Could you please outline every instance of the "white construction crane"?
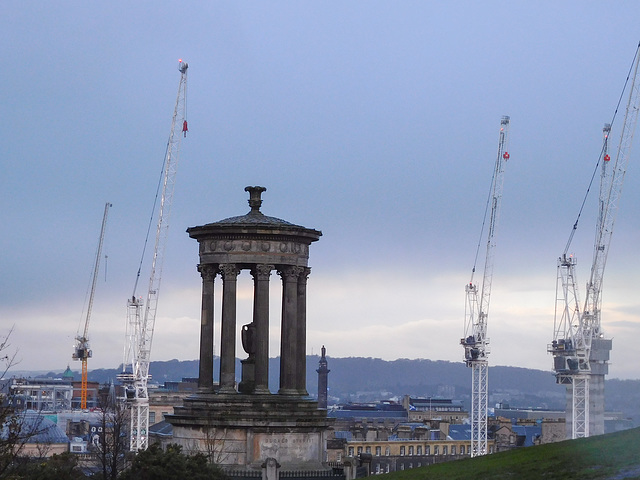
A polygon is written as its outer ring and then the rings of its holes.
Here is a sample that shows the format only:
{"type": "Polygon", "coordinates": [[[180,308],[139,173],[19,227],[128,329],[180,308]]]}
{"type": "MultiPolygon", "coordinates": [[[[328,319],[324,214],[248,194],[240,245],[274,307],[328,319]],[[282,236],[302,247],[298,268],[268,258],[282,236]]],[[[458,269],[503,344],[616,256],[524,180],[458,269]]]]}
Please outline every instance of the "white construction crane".
{"type": "Polygon", "coordinates": [[[101,257],[109,208],[113,205],[107,202],[105,206],[96,257],[92,276],[92,280],[85,320],[84,329],[82,335],[78,332],[74,351],[72,355],[72,359],[81,361],[81,394],[80,409],[87,409],[87,379],[88,373],[87,364],[88,358],[92,357],[92,351],[90,348],[88,334],[90,321],[101,257]]]}
{"type": "Polygon", "coordinates": [[[508,147],[508,136],[510,121],[510,117],[504,115],[501,119],[498,150],[491,186],[490,196],[485,213],[485,220],[490,204],[490,212],[483,280],[479,298],[478,287],[472,282],[475,271],[474,265],[470,282],[466,286],[466,300],[464,337],[460,342],[464,348],[466,365],[472,369],[471,424],[472,428],[471,457],[487,454],[487,424],[489,339],[487,335],[487,320],[491,290],[494,264],[495,234],[498,222],[502,197],[505,165],[509,158],[508,147]]]}
{"type": "Polygon", "coordinates": [[[604,433],[604,375],[609,372],[607,363],[612,345],[611,339],[605,339],[601,323],[602,282],[612,234],[640,106],[640,86],[638,82],[638,62],[640,58],[640,47],[639,43],[627,82],[631,79],[628,101],[619,145],[613,165],[608,154],[608,142],[611,126],[607,123],[603,129],[604,137],[601,157],[602,163],[600,179],[599,209],[590,278],[587,284],[585,303],[581,311],[575,271],[576,259],[567,253],[578,222],[575,223],[568,243],[563,254],[559,259],[556,292],[556,306],[553,341],[546,350],[554,355],[554,367],[557,383],[567,386],[567,404],[566,421],[570,438],[579,438],[604,433]]]}
{"type": "Polygon", "coordinates": [[[126,384],[126,397],[131,406],[130,450],[135,452],[148,449],[149,403],[147,385],[149,378],[149,368],[151,348],[155,323],[165,247],[168,233],[170,214],[175,184],[176,170],[180,152],[181,140],[187,134],[186,107],[187,75],[188,63],[179,60],[180,79],[163,168],[162,191],[157,223],[155,245],[146,300],[144,304],[141,298],[136,297],[135,291],[127,303],[127,331],[125,343],[125,356],[123,364],[123,373],[117,377],[126,384]],[[181,132],[175,130],[181,128],[181,132]]]}

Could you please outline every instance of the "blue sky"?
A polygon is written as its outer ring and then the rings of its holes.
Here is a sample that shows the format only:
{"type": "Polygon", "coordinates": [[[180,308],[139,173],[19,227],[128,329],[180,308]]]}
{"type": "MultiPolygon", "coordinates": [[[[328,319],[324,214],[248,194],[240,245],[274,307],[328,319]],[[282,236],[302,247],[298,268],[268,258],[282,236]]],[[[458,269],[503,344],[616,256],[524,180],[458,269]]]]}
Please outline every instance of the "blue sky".
{"type": "MultiPolygon", "coordinates": [[[[308,351],[316,353],[326,344],[328,355],[463,360],[464,286],[469,280],[497,147],[500,116],[511,116],[510,154],[499,226],[489,324],[492,364],[552,369],[546,346],[552,339],[557,257],[562,253],[600,151],[602,124],[610,122],[638,42],[638,2],[338,2],[64,2],[4,1],[1,39],[4,73],[0,78],[3,142],[0,179],[1,271],[0,320],[5,331],[15,324],[12,341],[23,369],[63,369],[70,362],[73,340],[80,325],[105,201],[113,203],[104,247],[109,261],[98,285],[89,332],[94,355],[88,368],[113,367],[122,360],[126,299],[131,295],[170,125],[179,78],[177,59],[189,62],[188,110],[189,134],[181,149],[152,359],[197,359],[200,303],[197,244],[186,235],[185,228],[248,212],[246,185],[265,185],[263,213],[323,231],[323,238],[311,248],[308,314],[308,351]]],[[[640,335],[640,302],[635,287],[638,268],[640,147],[635,141],[605,275],[602,327],[613,340],[611,377],[640,378],[633,340],[640,335]]],[[[595,224],[595,197],[591,195],[573,244],[581,287],[588,278],[595,224]]],[[[250,322],[251,276],[241,274],[238,325],[250,322]]],[[[273,276],[272,357],[278,354],[279,280],[273,276]]],[[[611,134],[616,146],[620,135],[621,115],[611,134]]],[[[149,266],[144,267],[141,284],[145,290],[149,266]]]]}

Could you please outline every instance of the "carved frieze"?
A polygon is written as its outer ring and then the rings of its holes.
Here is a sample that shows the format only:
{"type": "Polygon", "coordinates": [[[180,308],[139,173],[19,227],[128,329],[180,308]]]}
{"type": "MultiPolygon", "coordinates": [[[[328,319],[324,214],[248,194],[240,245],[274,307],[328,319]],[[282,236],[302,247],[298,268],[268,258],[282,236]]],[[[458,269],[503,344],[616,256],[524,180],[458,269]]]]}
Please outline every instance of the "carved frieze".
{"type": "Polygon", "coordinates": [[[309,246],[295,241],[255,241],[244,239],[227,239],[223,240],[208,240],[200,243],[200,253],[227,253],[237,251],[247,252],[274,253],[287,253],[308,255],[309,246]]]}

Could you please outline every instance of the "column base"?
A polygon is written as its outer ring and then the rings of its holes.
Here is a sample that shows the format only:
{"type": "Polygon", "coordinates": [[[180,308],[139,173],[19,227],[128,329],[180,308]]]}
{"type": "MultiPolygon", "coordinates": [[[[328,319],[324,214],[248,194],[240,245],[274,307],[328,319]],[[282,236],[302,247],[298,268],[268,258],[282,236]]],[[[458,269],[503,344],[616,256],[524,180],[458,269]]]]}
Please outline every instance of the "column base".
{"type": "Polygon", "coordinates": [[[289,388],[282,388],[278,390],[278,395],[289,396],[294,396],[298,397],[301,395],[299,391],[295,389],[289,388]]]}
{"type": "Polygon", "coordinates": [[[238,394],[237,390],[233,387],[229,386],[221,386],[218,391],[217,393],[223,394],[227,394],[236,395],[238,394]]]}

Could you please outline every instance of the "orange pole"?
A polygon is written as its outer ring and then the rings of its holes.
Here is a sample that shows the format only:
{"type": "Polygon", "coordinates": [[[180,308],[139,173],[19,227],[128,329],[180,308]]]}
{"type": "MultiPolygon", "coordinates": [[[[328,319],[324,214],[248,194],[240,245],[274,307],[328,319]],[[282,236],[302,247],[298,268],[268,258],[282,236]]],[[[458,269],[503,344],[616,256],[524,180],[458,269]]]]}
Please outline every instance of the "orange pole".
{"type": "Polygon", "coordinates": [[[82,366],[81,389],[81,409],[87,409],[87,359],[83,357],[82,362],[82,366]]]}

